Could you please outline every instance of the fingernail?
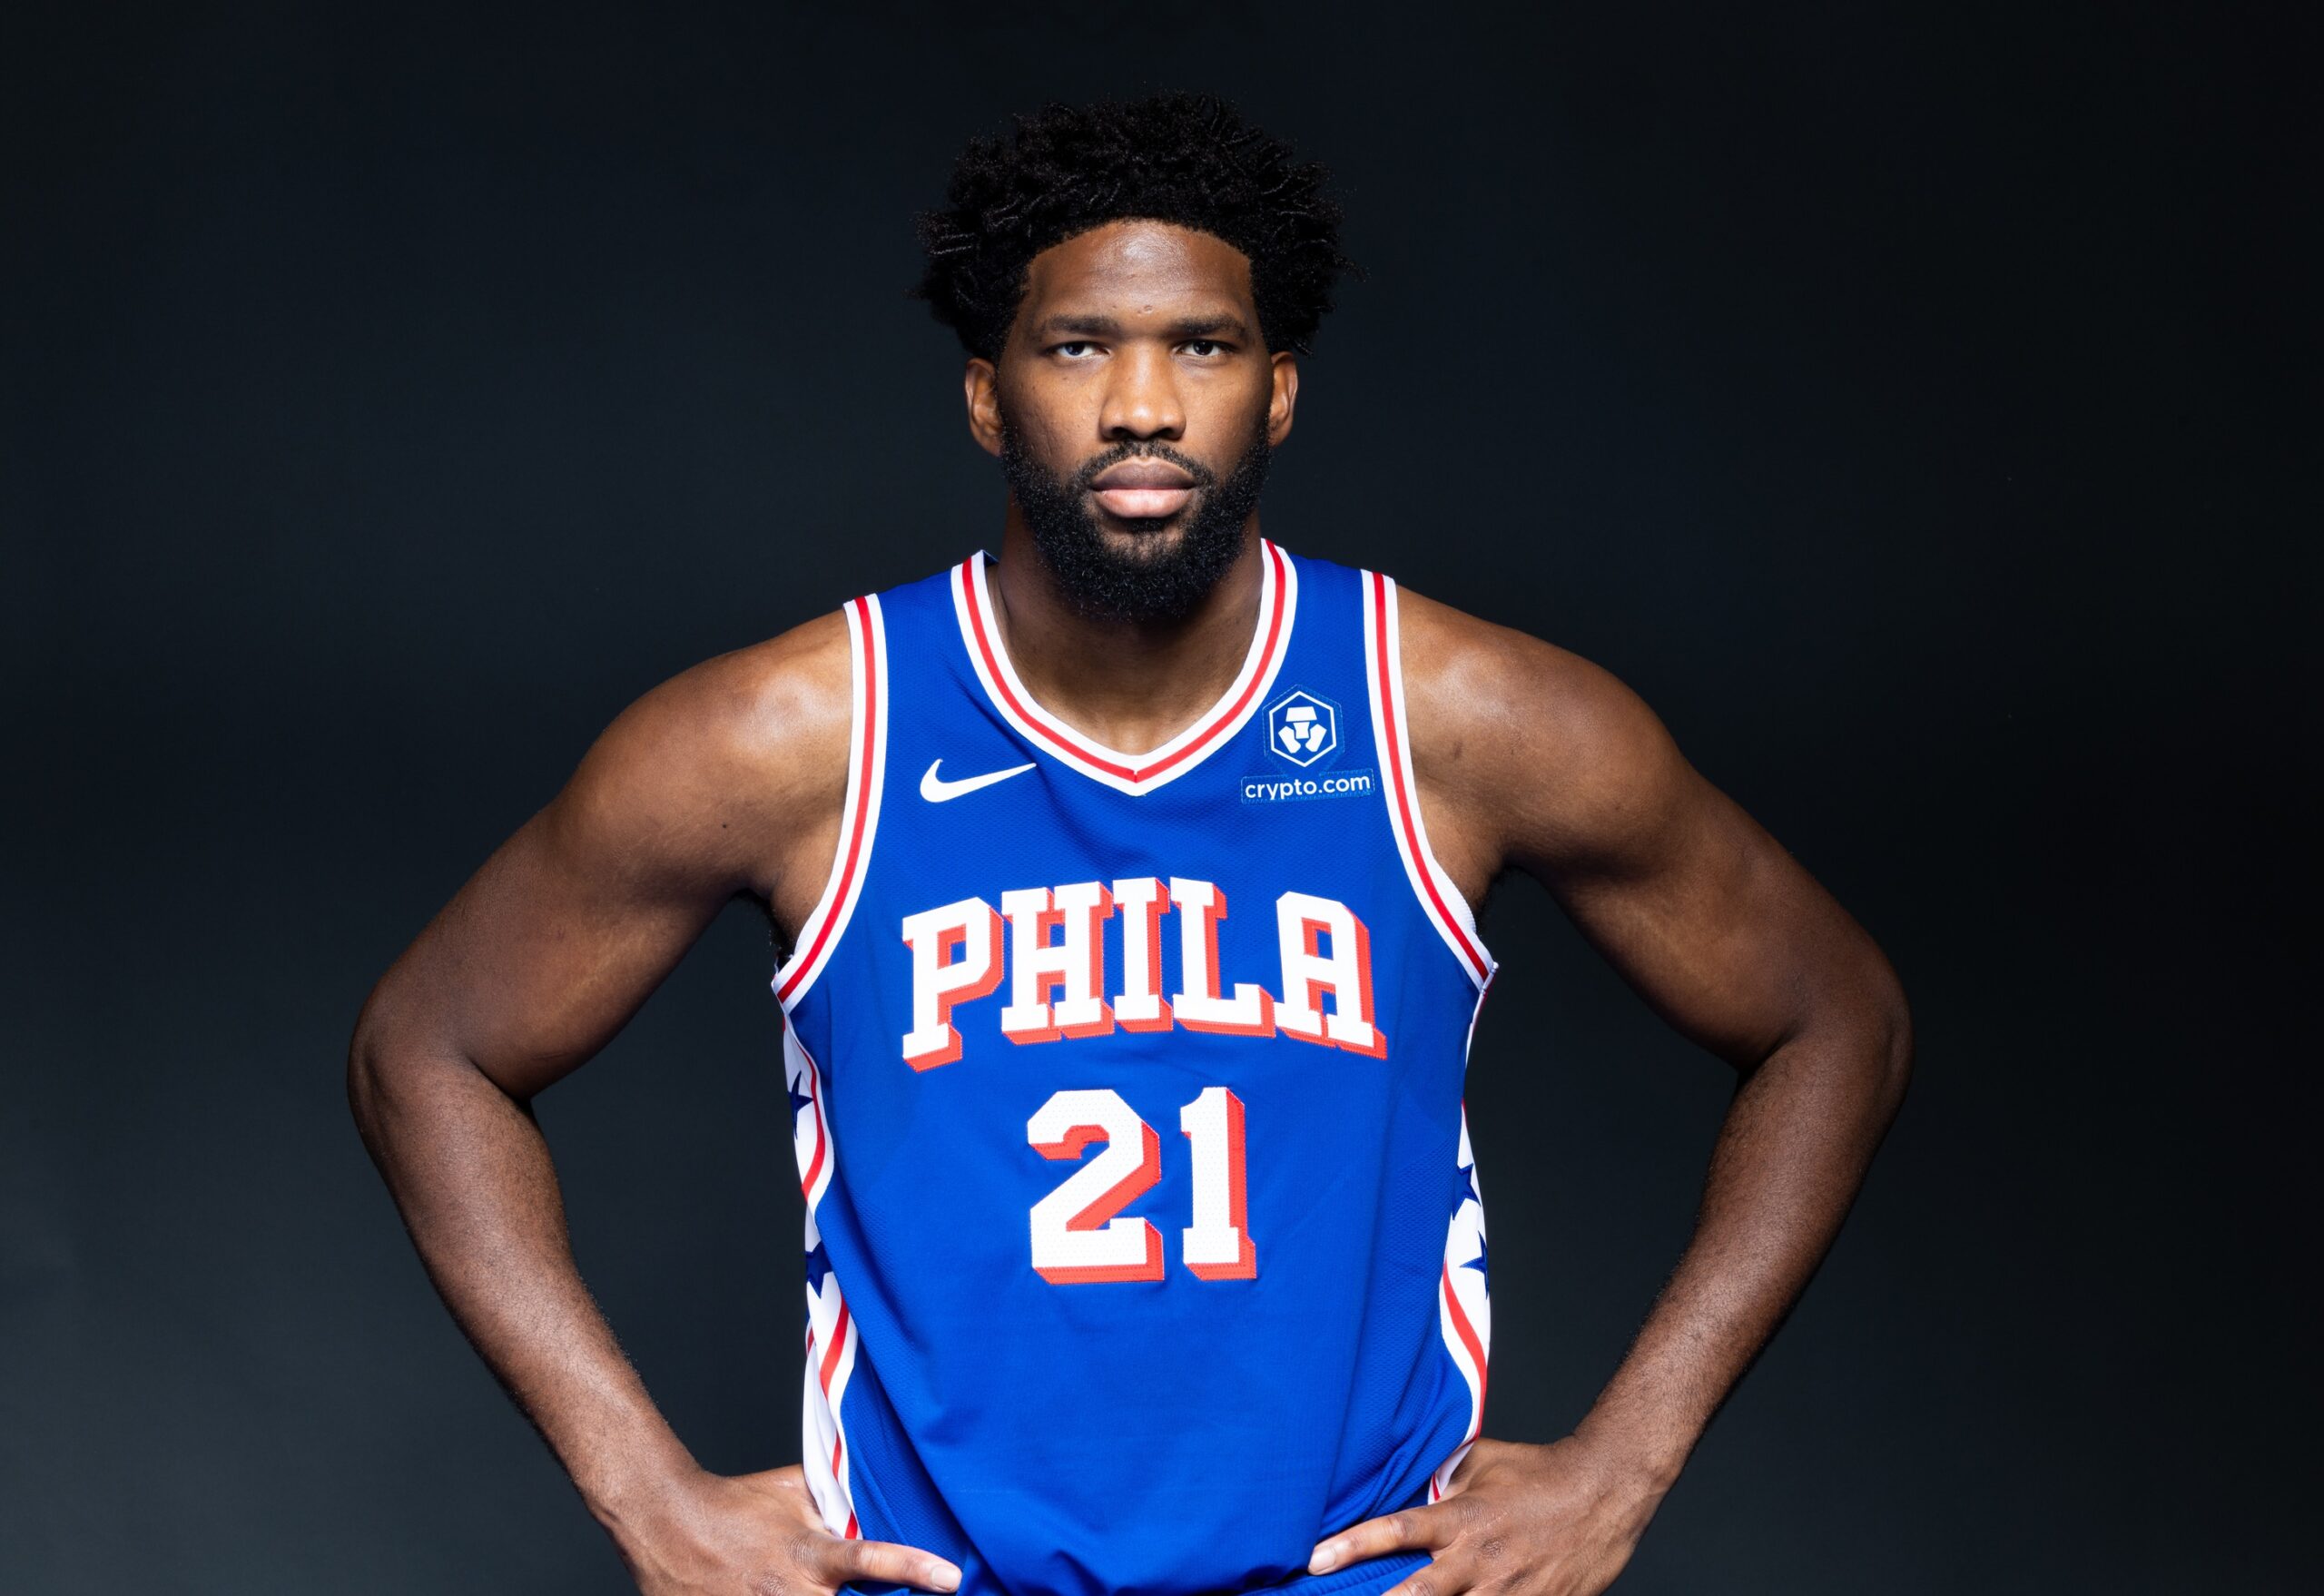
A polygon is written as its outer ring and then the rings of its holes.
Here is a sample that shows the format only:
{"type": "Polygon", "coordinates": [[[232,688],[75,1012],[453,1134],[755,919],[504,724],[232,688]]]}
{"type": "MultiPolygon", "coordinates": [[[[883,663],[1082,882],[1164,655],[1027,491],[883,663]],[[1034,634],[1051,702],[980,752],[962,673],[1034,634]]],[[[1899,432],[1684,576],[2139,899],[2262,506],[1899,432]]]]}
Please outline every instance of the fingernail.
{"type": "Polygon", "coordinates": [[[1321,1573],[1328,1571],[1336,1565],[1339,1559],[1339,1548],[1334,1543],[1327,1542],[1317,1546],[1307,1567],[1310,1573],[1321,1573]]]}
{"type": "Polygon", "coordinates": [[[939,1564],[933,1572],[933,1585],[936,1590],[948,1592],[957,1591],[960,1581],[960,1570],[949,1564],[939,1564]]]}

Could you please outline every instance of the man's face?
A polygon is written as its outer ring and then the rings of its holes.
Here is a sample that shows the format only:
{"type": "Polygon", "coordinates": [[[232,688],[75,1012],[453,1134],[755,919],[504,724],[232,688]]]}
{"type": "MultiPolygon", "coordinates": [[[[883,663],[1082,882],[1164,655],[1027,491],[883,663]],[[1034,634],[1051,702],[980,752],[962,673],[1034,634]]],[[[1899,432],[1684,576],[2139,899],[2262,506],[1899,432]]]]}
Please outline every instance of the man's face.
{"type": "Polygon", "coordinates": [[[1216,237],[1170,224],[1137,221],[1111,222],[1040,252],[1029,267],[1029,286],[998,367],[972,360],[967,380],[972,430],[1000,459],[1019,515],[1066,597],[1092,618],[1136,622],[1177,620],[1193,611],[1240,554],[1274,448],[1288,434],[1297,372],[1289,353],[1270,356],[1260,340],[1246,257],[1216,237]]]}

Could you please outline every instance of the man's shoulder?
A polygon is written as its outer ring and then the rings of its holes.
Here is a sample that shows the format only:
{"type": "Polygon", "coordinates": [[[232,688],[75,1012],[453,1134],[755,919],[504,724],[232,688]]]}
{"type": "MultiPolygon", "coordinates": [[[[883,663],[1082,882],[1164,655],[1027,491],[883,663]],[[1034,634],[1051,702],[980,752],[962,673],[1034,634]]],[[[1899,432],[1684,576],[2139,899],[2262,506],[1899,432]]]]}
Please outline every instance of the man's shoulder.
{"type": "Polygon", "coordinates": [[[1400,587],[1398,604],[1401,657],[1415,774],[1451,803],[1490,818],[1491,830],[1515,842],[1511,833],[1566,833],[1570,842],[1622,825],[1621,813],[1666,780],[1677,754],[1661,723],[1641,699],[1610,671],[1565,648],[1400,587]]]}
{"type": "Polygon", "coordinates": [[[1423,727],[1434,724],[1460,744],[1483,738],[1539,746],[1547,739],[1572,751],[1610,756],[1650,713],[1634,693],[1607,669],[1565,648],[1519,629],[1496,624],[1400,586],[1397,605],[1403,673],[1416,746],[1423,727]]]}
{"type": "Polygon", "coordinates": [[[638,859],[663,854],[762,874],[775,850],[844,799],[851,719],[851,644],[844,616],[835,611],[756,644],[708,658],[663,681],[624,709],[596,740],[560,800],[560,807],[631,839],[638,859]]]}
{"type": "Polygon", "coordinates": [[[622,717],[638,723],[634,728],[640,753],[696,767],[771,767],[818,763],[817,753],[835,753],[843,782],[850,717],[852,649],[844,615],[834,610],[758,643],[710,657],[669,678],[638,699],[622,717]]]}

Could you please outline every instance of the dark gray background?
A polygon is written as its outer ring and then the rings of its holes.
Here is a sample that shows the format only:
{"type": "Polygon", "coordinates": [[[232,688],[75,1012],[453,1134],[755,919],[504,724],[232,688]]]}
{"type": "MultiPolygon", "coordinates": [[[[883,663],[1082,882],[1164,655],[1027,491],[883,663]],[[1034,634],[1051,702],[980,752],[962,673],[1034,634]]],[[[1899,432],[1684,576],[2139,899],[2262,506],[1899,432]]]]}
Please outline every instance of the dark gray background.
{"type": "MultiPolygon", "coordinates": [[[[1271,535],[1582,651],[1642,691],[1701,768],[1764,821],[1885,942],[1916,1005],[1920,1075],[1853,1220],[1794,1319],[1715,1426],[1621,1585],[1632,1591],[2291,1591],[2313,1409],[2305,1104],[2317,938],[2286,852],[2311,816],[2317,339],[2292,237],[2315,218],[2310,21],[2142,5],[1625,6],[1365,15],[1336,6],[649,8],[333,5],[11,6],[0,29],[0,513],[8,806],[0,1161],[0,1587],[12,1592],[623,1591],[618,1561],[433,1296],[345,1111],[342,1050],[370,981],[491,848],[550,796],[602,724],[656,680],[993,539],[999,481],[960,421],[958,350],[911,301],[912,210],[934,202],[959,141],[1044,99],[1168,85],[1216,87],[1337,171],[1364,281],[1324,329],[1265,512],[1271,535]]],[[[540,1099],[586,1277],[685,1440],[724,1471],[796,1458],[800,1232],[763,921],[734,908],[599,1062],[540,1099]]],[[[1669,1036],[1522,882],[1486,916],[1506,974],[1477,1040],[1470,1099],[1498,1261],[1491,1433],[1549,1440],[1581,1414],[1685,1239],[1726,1071],[1669,1036]]]]}

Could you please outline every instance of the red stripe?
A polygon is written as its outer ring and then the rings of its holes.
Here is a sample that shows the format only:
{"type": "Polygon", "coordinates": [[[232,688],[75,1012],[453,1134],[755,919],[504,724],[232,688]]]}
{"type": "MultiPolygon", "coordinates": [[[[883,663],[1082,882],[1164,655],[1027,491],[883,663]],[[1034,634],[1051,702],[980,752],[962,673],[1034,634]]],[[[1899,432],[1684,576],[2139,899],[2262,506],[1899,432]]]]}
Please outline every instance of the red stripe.
{"type": "Polygon", "coordinates": [[[874,780],[873,755],[881,686],[878,675],[878,654],[868,601],[861,597],[851,602],[861,622],[865,684],[864,710],[858,795],[838,888],[831,899],[832,912],[819,924],[812,945],[777,990],[778,1000],[787,999],[822,951],[847,899],[860,859],[874,780]]]}
{"type": "MultiPolygon", "coordinates": [[[[831,1461],[831,1471],[833,1482],[845,1491],[841,1467],[844,1449],[843,1435],[835,1437],[831,1461]]],[[[843,1533],[843,1538],[856,1538],[858,1534],[857,1519],[851,1503],[847,1522],[843,1533]]]]}
{"type": "Polygon", "coordinates": [[[1376,691],[1381,705],[1387,747],[1380,752],[1383,762],[1390,767],[1399,815],[1413,871],[1444,926],[1450,931],[1476,973],[1482,977],[1486,963],[1447,906],[1435,883],[1427,852],[1414,822],[1415,803],[1405,786],[1405,773],[1390,673],[1393,667],[1389,656],[1387,592],[1384,576],[1374,571],[1376,691]]]}
{"type": "Polygon", "coordinates": [[[1450,1276],[1450,1262],[1443,1266],[1443,1292],[1452,1315],[1456,1332],[1468,1351],[1477,1373],[1478,1391],[1476,1421],[1471,1431],[1472,1436],[1480,1427],[1486,1384],[1486,1357],[1482,1345],[1460,1304],[1450,1276]]]}
{"type": "MultiPolygon", "coordinates": [[[[842,1490],[845,1488],[842,1467],[844,1453],[844,1435],[841,1433],[835,1434],[830,1463],[830,1472],[834,1482],[842,1490]]],[[[843,1533],[845,1538],[856,1538],[860,1533],[856,1515],[851,1504],[847,1522],[843,1533]]],[[[843,1299],[837,1328],[836,1346],[843,1346],[847,1316],[843,1299]]],[[[827,1363],[822,1376],[822,1384],[827,1397],[830,1370],[827,1363]]],[[[809,1333],[809,1345],[812,1350],[813,1338],[812,1329],[809,1333]]],[[[839,1420],[835,1407],[832,1414],[835,1426],[839,1420]]]]}
{"type": "MultiPolygon", "coordinates": [[[[809,1065],[808,1080],[817,1134],[817,1147],[806,1176],[803,1180],[803,1193],[811,1194],[815,1177],[822,1167],[827,1146],[819,1091],[819,1070],[803,1046],[799,1050],[809,1065]]],[[[850,1317],[848,1305],[842,1295],[832,1338],[832,1343],[818,1369],[818,1383],[828,1402],[832,1377],[844,1349],[850,1317]]],[[[844,1452],[844,1433],[835,1434],[831,1461],[832,1478],[844,1489],[842,1467],[844,1452]]],[[[857,1518],[851,1505],[843,1534],[847,1539],[859,1536],[857,1518]]],[[[811,1360],[813,1355],[815,1338],[812,1324],[807,1330],[807,1349],[811,1360]]],[[[840,1418],[835,1404],[832,1412],[835,1427],[840,1418]]]]}
{"type": "Polygon", "coordinates": [[[1144,766],[1126,766],[1104,758],[1077,739],[1056,733],[1041,722],[1012,694],[988,633],[977,597],[978,586],[964,566],[960,578],[972,632],[990,682],[1011,712],[1030,729],[1057,748],[1113,775],[1135,782],[1143,782],[1204,751],[1222,729],[1236,720],[1265,682],[1279,642],[1286,598],[1286,586],[1280,552],[1268,543],[1265,548],[1275,578],[1272,606],[1258,662],[1242,693],[1192,742],[1167,757],[1144,766]]]}
{"type": "Polygon", "coordinates": [[[823,1163],[827,1146],[819,1090],[819,1070],[812,1058],[802,1045],[799,1049],[802,1057],[809,1065],[808,1080],[816,1136],[815,1149],[808,1170],[802,1180],[803,1194],[812,1207],[812,1189],[823,1163]]]}
{"type": "Polygon", "coordinates": [[[819,1381],[828,1399],[832,1376],[844,1347],[850,1311],[842,1296],[839,1315],[835,1324],[831,1345],[824,1356],[819,1374],[819,1381]]]}

